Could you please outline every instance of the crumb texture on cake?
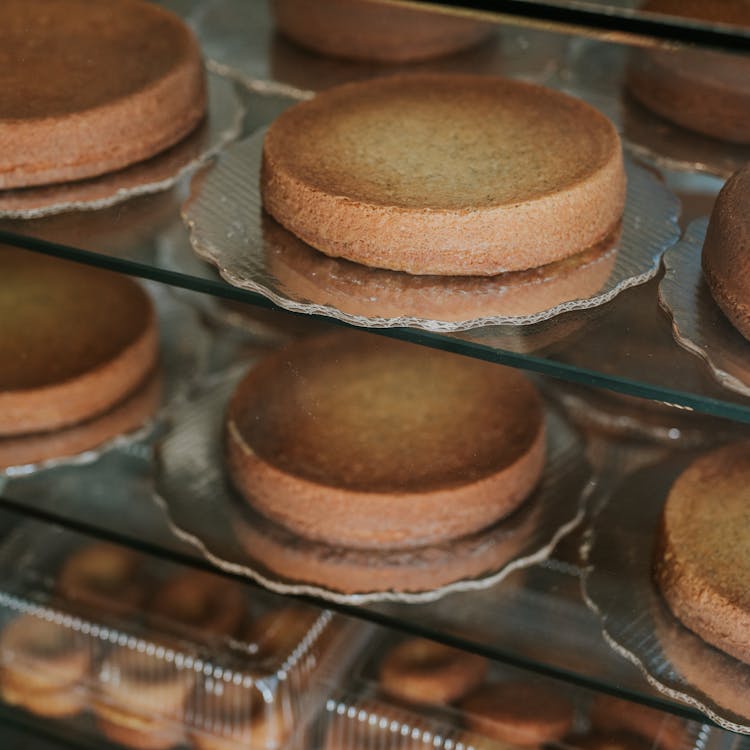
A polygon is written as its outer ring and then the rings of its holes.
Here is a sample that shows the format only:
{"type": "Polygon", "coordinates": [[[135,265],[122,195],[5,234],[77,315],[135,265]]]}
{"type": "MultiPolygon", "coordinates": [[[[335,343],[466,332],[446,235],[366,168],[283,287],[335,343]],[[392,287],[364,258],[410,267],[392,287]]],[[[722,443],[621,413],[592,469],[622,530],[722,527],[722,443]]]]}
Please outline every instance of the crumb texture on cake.
{"type": "Polygon", "coordinates": [[[541,402],[533,386],[515,370],[362,333],[337,332],[296,343],[253,368],[237,389],[229,407],[227,429],[229,468],[235,483],[251,505],[274,520],[309,537],[354,546],[422,544],[461,535],[484,527],[515,509],[536,485],[544,460],[544,424],[541,402]]]}
{"type": "Polygon", "coordinates": [[[702,252],[702,265],[704,276],[714,299],[730,321],[745,338],[750,339],[750,230],[750,166],[746,166],[729,179],[716,199],[709,223],[702,252]]]}
{"type": "Polygon", "coordinates": [[[190,30],[177,16],[142,0],[4,0],[0,5],[0,152],[0,188],[21,187],[80,179],[113,171],[149,157],[176,143],[196,126],[205,113],[205,83],[199,47],[190,30]]]}
{"type": "Polygon", "coordinates": [[[750,506],[747,487],[750,480],[750,443],[744,442],[719,448],[694,461],[672,486],[664,508],[655,557],[655,577],[666,603],[680,621],[704,640],[740,660],[750,663],[750,590],[747,585],[750,575],[750,557],[748,539],[750,524],[750,506]]]}
{"type": "Polygon", "coordinates": [[[475,76],[421,74],[396,76],[336,87],[286,111],[271,125],[264,142],[262,185],[264,207],[283,225],[317,250],[367,265],[422,274],[486,275],[538,266],[575,254],[602,240],[620,220],[624,205],[625,181],[620,142],[612,124],[599,112],[577,99],[538,86],[505,79],[475,76]]]}

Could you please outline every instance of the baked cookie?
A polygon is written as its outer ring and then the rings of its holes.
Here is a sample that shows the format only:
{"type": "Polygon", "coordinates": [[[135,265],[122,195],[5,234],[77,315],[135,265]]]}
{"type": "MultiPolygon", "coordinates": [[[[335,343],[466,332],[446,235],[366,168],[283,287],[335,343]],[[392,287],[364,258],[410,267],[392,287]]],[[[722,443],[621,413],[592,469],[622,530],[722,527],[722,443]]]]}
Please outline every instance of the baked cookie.
{"type": "Polygon", "coordinates": [[[4,0],[0,5],[0,168],[0,188],[13,188],[77,180],[110,172],[148,158],[179,141],[195,128],[205,114],[206,98],[203,68],[199,46],[187,26],[175,15],[143,0],[4,0]]]}
{"type": "Polygon", "coordinates": [[[392,696],[415,704],[446,704],[459,699],[478,686],[484,678],[488,667],[487,660],[479,655],[468,653],[430,640],[419,638],[411,638],[399,642],[386,653],[379,670],[379,683],[382,690],[392,696]]]}
{"type": "Polygon", "coordinates": [[[146,588],[143,576],[143,559],[141,555],[127,548],[103,542],[97,542],[83,547],[70,555],[62,566],[58,577],[57,592],[69,602],[82,608],[99,620],[103,614],[130,617],[140,610],[146,598],[146,588]]]}
{"type": "Polygon", "coordinates": [[[533,385],[516,370],[351,330],[303,340],[275,353],[253,368],[236,388],[226,416],[226,448],[229,473],[237,489],[254,509],[304,537],[347,547],[377,548],[408,547],[458,538],[488,526],[513,512],[527,498],[540,477],[545,457],[545,435],[542,403],[533,385]]]}
{"type": "Polygon", "coordinates": [[[246,591],[239,583],[220,576],[192,569],[187,569],[166,580],[154,593],[148,615],[163,627],[188,635],[191,639],[220,636],[230,637],[236,635],[245,618],[248,602],[246,591]]]}
{"type": "Polygon", "coordinates": [[[107,411],[135,391],[155,368],[158,356],[158,333],[155,312],[147,294],[139,285],[126,276],[16,248],[0,246],[0,351],[0,436],[18,435],[55,430],[82,422],[107,411]]]}
{"type": "MultiPolygon", "coordinates": [[[[712,137],[738,143],[750,144],[750,60],[744,55],[723,53],[698,49],[685,48],[680,50],[657,49],[640,49],[631,58],[626,79],[629,92],[646,107],[662,117],[687,129],[712,137]]],[[[712,24],[723,23],[750,27],[750,4],[742,0],[716,0],[710,3],[699,0],[649,0],[641,7],[644,11],[666,14],[684,19],[695,19],[712,24]]]]}
{"type": "Polygon", "coordinates": [[[472,730],[497,740],[527,747],[560,740],[571,730],[574,716],[573,706],[561,692],[540,683],[509,681],[500,683],[490,683],[483,685],[466,697],[460,704],[467,726],[472,730]]]}
{"type": "Polygon", "coordinates": [[[6,703],[17,705],[34,714],[51,718],[74,717],[86,707],[86,693],[85,686],[91,666],[90,650],[80,633],[62,625],[30,615],[21,615],[6,625],[0,634],[0,648],[3,654],[3,665],[0,671],[0,694],[6,703]]]}
{"type": "Polygon", "coordinates": [[[280,223],[305,242],[328,255],[371,266],[415,274],[488,275],[533,268],[577,254],[605,239],[620,220],[625,202],[625,175],[619,138],[610,120],[582,101],[547,88],[512,80],[485,76],[414,74],[375,79],[333,88],[284,112],[269,128],[264,141],[261,188],[264,207],[280,223]]]}
{"type": "Polygon", "coordinates": [[[470,18],[434,11],[427,8],[405,7],[364,0],[271,0],[271,10],[278,30],[287,37],[303,47],[324,55],[355,60],[399,63],[412,62],[447,55],[477,44],[492,32],[493,26],[470,18]]]}
{"type": "Polygon", "coordinates": [[[99,668],[99,693],[92,706],[100,729],[107,737],[115,742],[143,750],[163,750],[181,742],[184,735],[184,707],[193,689],[197,673],[159,653],[169,650],[157,645],[152,651],[140,651],[124,646],[118,646],[105,656],[99,668]]]}
{"type": "Polygon", "coordinates": [[[750,292],[750,166],[746,166],[731,177],[724,186],[716,199],[709,223],[702,251],[702,266],[704,277],[714,299],[731,323],[746,339],[750,340],[750,306],[748,296],[750,292]]]}
{"type": "Polygon", "coordinates": [[[654,558],[654,577],[667,605],[680,622],[707,642],[742,661],[750,664],[750,590],[747,585],[750,575],[750,558],[747,554],[750,517],[747,489],[750,478],[750,443],[744,442],[721,447],[697,459],[675,481],[665,502],[654,558]]]}

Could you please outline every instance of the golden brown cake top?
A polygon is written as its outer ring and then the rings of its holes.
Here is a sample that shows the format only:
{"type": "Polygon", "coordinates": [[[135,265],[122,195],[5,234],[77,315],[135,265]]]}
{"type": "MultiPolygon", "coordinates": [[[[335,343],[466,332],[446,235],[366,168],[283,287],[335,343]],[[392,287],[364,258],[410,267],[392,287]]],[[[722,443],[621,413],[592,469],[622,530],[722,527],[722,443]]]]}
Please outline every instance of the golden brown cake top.
{"type": "Polygon", "coordinates": [[[4,246],[0,246],[0,378],[0,391],[28,390],[65,382],[109,362],[135,341],[145,332],[153,317],[152,305],[146,294],[135,282],[124,276],[28,251],[4,246]]]}
{"type": "Polygon", "coordinates": [[[286,111],[271,126],[265,139],[264,154],[279,170],[323,192],[370,204],[418,209],[457,210],[514,204],[559,192],[582,181],[605,166],[619,150],[619,139],[612,124],[593,108],[579,100],[542,87],[501,78],[457,75],[415,74],[378,79],[336,87],[286,111]]]}
{"type": "Polygon", "coordinates": [[[750,443],[739,443],[721,448],[699,458],[677,479],[669,493],[664,509],[663,526],[669,541],[669,549],[678,556],[683,575],[703,581],[710,590],[735,606],[750,612],[750,494],[750,443]]]}
{"type": "Polygon", "coordinates": [[[177,16],[142,0],[2,0],[0,7],[0,121],[56,117],[100,107],[143,90],[195,56],[195,43],[188,29],[177,16]]]}
{"type": "Polygon", "coordinates": [[[244,381],[231,402],[229,413],[246,445],[262,459],[288,473],[329,486],[369,492],[423,492],[467,483],[492,474],[514,463],[529,451],[542,426],[542,408],[536,390],[521,374],[504,367],[367,334],[342,331],[297,343],[263,361],[244,381]]]}

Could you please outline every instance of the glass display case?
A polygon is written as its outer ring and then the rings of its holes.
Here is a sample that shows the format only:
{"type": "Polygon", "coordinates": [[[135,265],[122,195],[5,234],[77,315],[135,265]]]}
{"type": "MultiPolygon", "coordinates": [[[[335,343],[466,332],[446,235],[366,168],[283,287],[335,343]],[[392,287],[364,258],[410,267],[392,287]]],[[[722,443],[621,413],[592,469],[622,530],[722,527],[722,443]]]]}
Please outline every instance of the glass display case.
{"type": "MultiPolygon", "coordinates": [[[[200,132],[137,165],[73,182],[0,188],[0,341],[7,342],[0,412],[0,735],[7,746],[185,748],[478,748],[562,745],[585,748],[659,747],[663,750],[743,748],[750,733],[750,667],[740,655],[750,619],[742,573],[726,574],[741,602],[720,610],[719,641],[682,626],[660,575],[667,498],[696,463],[746,438],[750,416],[750,344],[717,306],[701,273],[701,252],[718,231],[713,204],[729,178],[750,161],[750,9],[741,2],[475,0],[407,3],[375,0],[167,0],[161,4],[192,29],[205,65],[206,116],[200,132]],[[362,216],[354,212],[378,178],[364,177],[356,198],[338,195],[332,220],[309,191],[285,215],[290,223],[307,216],[311,229],[287,231],[279,218],[291,181],[272,199],[269,178],[300,136],[312,181],[364,169],[359,131],[398,154],[396,165],[366,164],[415,191],[443,190],[451,195],[449,230],[459,227],[452,271],[356,262],[348,234],[339,251],[322,254],[312,238],[357,225],[361,236],[426,248],[418,262],[433,262],[435,206],[392,209],[393,182],[362,216]],[[106,339],[107,321],[118,319],[118,337],[136,317],[119,311],[121,284],[135,278],[154,351],[86,382],[78,389],[22,405],[27,366],[42,385],[70,358],[107,357],[81,331],[106,339]],[[521,181],[536,169],[548,181],[575,172],[550,209],[529,220],[494,218],[486,238],[482,179],[521,181]],[[580,243],[568,256],[478,272],[470,265],[497,233],[516,238],[529,232],[580,243]],[[597,183],[577,150],[595,141],[613,145],[597,183]],[[585,209],[619,203],[617,217],[591,242],[585,209]],[[139,386],[89,414],[86,406],[138,368],[139,386]],[[289,130],[273,165],[268,132],[284,112],[289,130]],[[49,356],[25,363],[26,338],[49,356]],[[406,99],[423,96],[427,114],[415,114],[406,99]],[[546,145],[529,151],[532,130],[546,145]],[[502,113],[517,106],[520,126],[502,113]],[[509,147],[495,133],[513,131],[509,147]],[[33,422],[60,413],[60,423],[33,422]]],[[[747,514],[727,506],[715,512],[729,540],[717,563],[743,572],[747,514]]],[[[740,232],[747,232],[748,198],[736,177],[733,204],[740,232]]],[[[0,97],[0,144],[7,117],[0,97]]],[[[500,207],[524,208],[516,195],[500,207]]]]}

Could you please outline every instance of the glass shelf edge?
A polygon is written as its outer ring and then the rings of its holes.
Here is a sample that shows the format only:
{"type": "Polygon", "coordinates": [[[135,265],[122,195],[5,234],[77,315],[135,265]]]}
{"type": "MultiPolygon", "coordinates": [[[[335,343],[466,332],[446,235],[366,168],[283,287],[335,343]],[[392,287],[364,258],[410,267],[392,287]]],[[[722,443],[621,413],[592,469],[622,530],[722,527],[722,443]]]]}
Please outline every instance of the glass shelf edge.
{"type": "MultiPolygon", "coordinates": [[[[368,332],[516,368],[566,381],[616,392],[631,396],[683,406],[692,411],[750,424],[750,406],[684,391],[668,389],[652,384],[605,374],[587,368],[537,356],[486,346],[468,339],[465,333],[442,334],[413,328],[368,328],[368,332]]],[[[54,256],[202,293],[246,303],[292,315],[303,315],[282,309],[262,295],[231,286],[222,281],[215,281],[156,267],[142,262],[114,257],[0,229],[0,242],[37,252],[54,256]]],[[[335,325],[352,327],[346,323],[329,317],[304,314],[305,317],[335,325]]]]}
{"type": "Polygon", "coordinates": [[[513,20],[517,23],[534,23],[561,27],[568,33],[590,30],[636,44],[649,45],[654,38],[664,42],[676,42],[717,49],[744,52],[750,51],[750,33],[729,25],[715,25],[709,28],[698,22],[687,20],[680,21],[639,17],[633,9],[603,6],[595,9],[592,3],[553,3],[534,0],[505,0],[500,11],[495,0],[410,0],[410,4],[459,9],[468,14],[482,16],[494,21],[513,20]]]}
{"type": "MultiPolygon", "coordinates": [[[[335,610],[345,615],[420,637],[427,637],[454,647],[479,654],[489,659],[593,691],[605,693],[705,724],[715,725],[712,721],[696,710],[658,697],[642,694],[628,688],[621,688],[595,678],[540,662],[453,636],[449,633],[418,626],[367,606],[357,606],[334,603],[307,596],[291,596],[320,608],[335,610]]],[[[53,512],[29,506],[0,494],[0,510],[47,524],[55,525],[85,536],[118,544],[149,555],[237,580],[248,586],[259,587],[256,583],[246,577],[217,568],[204,558],[133,538],[129,535],[98,527],[89,523],[71,519],[53,512]]]]}

